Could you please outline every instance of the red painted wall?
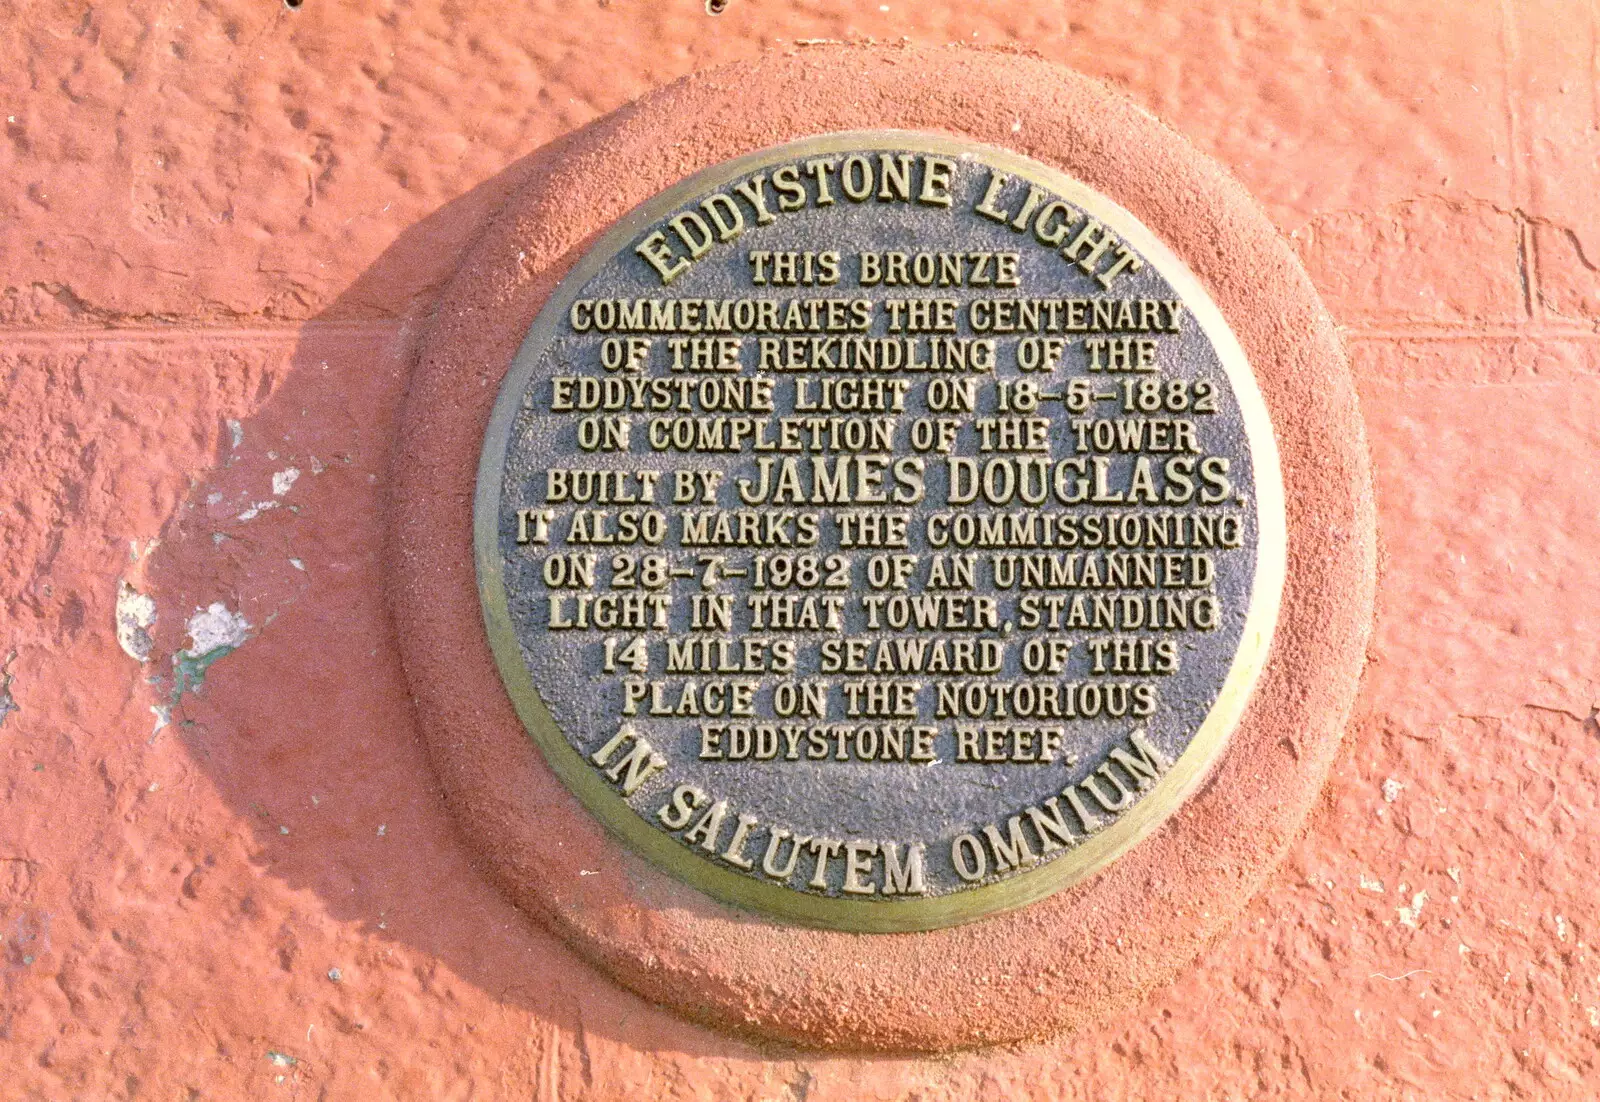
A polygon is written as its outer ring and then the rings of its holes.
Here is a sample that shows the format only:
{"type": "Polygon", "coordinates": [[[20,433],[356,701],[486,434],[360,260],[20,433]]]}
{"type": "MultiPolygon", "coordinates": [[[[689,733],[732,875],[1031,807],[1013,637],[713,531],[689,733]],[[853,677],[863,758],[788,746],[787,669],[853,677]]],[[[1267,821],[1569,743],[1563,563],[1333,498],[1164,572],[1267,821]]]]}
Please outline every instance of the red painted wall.
{"type": "Polygon", "coordinates": [[[1600,480],[1600,7],[1592,0],[1062,4],[731,2],[715,19],[695,0],[528,0],[515,4],[135,0],[122,5],[7,2],[0,16],[0,685],[0,1096],[22,1098],[1011,1099],[1592,1097],[1600,1088],[1600,892],[1600,601],[1595,488],[1600,480]],[[1172,123],[1241,179],[1295,243],[1347,338],[1372,439],[1384,565],[1372,660],[1345,749],[1307,834],[1240,924],[1170,989],[1094,1033],[1014,1052],[871,1061],[763,1050],[686,1024],[615,989],[498,898],[469,867],[423,760],[382,599],[379,563],[388,451],[415,323],[486,213],[520,180],[525,155],[635,96],[700,66],[816,39],[899,40],[1027,49],[1109,81],[1172,123]],[[208,624],[246,637],[200,670],[189,619],[219,603],[208,624]]]}

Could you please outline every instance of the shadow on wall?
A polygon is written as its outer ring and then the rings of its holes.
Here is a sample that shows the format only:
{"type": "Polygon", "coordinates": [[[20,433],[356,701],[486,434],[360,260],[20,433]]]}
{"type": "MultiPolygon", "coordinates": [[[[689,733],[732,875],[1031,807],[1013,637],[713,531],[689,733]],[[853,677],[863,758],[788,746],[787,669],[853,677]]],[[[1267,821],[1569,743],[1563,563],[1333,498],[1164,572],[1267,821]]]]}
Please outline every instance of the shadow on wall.
{"type": "MultiPolygon", "coordinates": [[[[157,708],[251,836],[253,864],[294,891],[315,893],[321,912],[288,916],[278,937],[280,966],[323,973],[324,962],[297,959],[295,924],[359,926],[373,976],[407,956],[410,970],[394,981],[429,990],[437,962],[497,1002],[523,1008],[573,1034],[600,1032],[639,1048],[734,1055],[739,1044],[683,1023],[616,987],[504,900],[477,871],[456,835],[422,745],[384,598],[385,511],[390,452],[406,397],[414,341],[464,245],[544,158],[560,158],[574,136],[532,155],[410,228],[336,301],[298,332],[290,354],[263,378],[254,413],[223,428],[214,467],[176,514],[144,570],[144,584],[160,607],[150,664],[157,708]],[[439,271],[427,293],[399,302],[419,272],[439,271]]],[[[261,907],[247,899],[216,902],[254,915],[261,907]]]]}

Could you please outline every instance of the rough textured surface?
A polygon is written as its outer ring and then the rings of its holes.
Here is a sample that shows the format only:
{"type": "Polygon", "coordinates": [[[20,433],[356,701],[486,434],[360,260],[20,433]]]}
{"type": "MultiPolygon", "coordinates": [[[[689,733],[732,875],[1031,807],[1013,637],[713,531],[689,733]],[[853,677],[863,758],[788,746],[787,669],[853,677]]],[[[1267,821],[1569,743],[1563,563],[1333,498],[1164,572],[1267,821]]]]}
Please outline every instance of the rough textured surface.
{"type": "Polygon", "coordinates": [[[1596,769],[1600,596],[1594,585],[1593,423],[1600,406],[1600,135],[1594,5],[1553,0],[1424,4],[1034,3],[844,5],[737,0],[715,21],[693,0],[452,5],[135,2],[0,4],[0,302],[0,762],[0,1061],[7,1095],[32,1098],[1087,1099],[1310,1097],[1589,1099],[1600,1070],[1596,769]],[[724,1039],[620,991],[501,900],[469,866],[423,760],[378,591],[382,506],[411,314],[456,265],[463,243],[521,179],[518,159],[564,132],[699,66],[808,38],[1017,44],[1114,83],[1225,165],[1293,238],[1350,346],[1372,448],[1384,560],[1376,633],[1357,711],[1309,829],[1240,920],[1169,987],[1100,1028],[1042,1045],[927,1060],[821,1058],[724,1039]],[[257,633],[211,666],[156,732],[190,616],[220,600],[257,633]],[[119,580],[153,596],[159,615],[146,665],[117,646],[119,580]],[[276,507],[239,522],[289,464],[304,472],[276,507]]]}
{"type": "Polygon", "coordinates": [[[423,733],[466,836],[509,895],[629,987],[698,1018],[792,1042],[860,1050],[931,1050],[1032,1039],[1102,1019],[1169,976],[1236,916],[1301,824],[1341,735],[1365,652],[1372,605],[1372,506],[1365,443],[1342,350],[1293,255],[1246,195],[1174,134],[1104,87],[1034,59],[961,48],[933,51],[830,46],[707,71],[598,122],[534,172],[467,256],[422,339],[395,462],[391,602],[423,733]],[[624,851],[550,771],[515,716],[484,638],[472,552],[472,498],[488,413],[513,355],[556,281],[614,219],[684,177],[737,156],[813,134],[872,126],[941,131],[1013,148],[1062,169],[1125,207],[1193,269],[1239,337],[1273,418],[1287,501],[1289,568],[1275,640],[1249,708],[1208,781],[1160,831],[1096,876],[1031,906],[951,929],[875,937],[774,925],[719,905],[624,851]],[[963,90],[984,86],[981,105],[963,90]]]}

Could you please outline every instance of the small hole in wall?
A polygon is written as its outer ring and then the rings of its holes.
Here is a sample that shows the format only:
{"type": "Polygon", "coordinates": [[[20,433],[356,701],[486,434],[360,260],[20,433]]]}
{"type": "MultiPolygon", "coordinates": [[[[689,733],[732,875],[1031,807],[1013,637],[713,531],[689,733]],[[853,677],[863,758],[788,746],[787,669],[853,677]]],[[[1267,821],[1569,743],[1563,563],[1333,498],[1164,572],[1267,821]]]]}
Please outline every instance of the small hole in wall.
{"type": "Polygon", "coordinates": [[[284,0],[285,7],[294,10],[300,8],[304,2],[304,0],[284,0]]]}
{"type": "Polygon", "coordinates": [[[705,5],[705,9],[708,15],[720,15],[727,7],[728,0],[706,0],[705,5]]]}

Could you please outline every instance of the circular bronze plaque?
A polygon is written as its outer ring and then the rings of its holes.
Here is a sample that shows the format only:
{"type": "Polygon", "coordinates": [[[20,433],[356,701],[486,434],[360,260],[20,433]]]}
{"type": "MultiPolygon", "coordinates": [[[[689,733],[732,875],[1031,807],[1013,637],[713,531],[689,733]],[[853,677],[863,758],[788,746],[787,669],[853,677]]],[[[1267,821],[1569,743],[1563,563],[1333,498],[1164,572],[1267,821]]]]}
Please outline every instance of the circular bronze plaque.
{"type": "Polygon", "coordinates": [[[1000,149],[920,133],[885,131],[826,135],[727,162],[669,189],[616,224],[570,273],[538,316],[502,387],[481,457],[476,498],[476,562],[489,640],[517,712],[553,768],[596,816],[652,862],[718,898],[775,917],[860,932],[931,929],[1031,902],[1115,860],[1171,813],[1204,777],[1240,716],[1273,634],[1284,570],[1284,511],[1277,455],[1266,411],[1240,346],[1196,278],[1128,212],[1062,173],[1000,149]]]}

